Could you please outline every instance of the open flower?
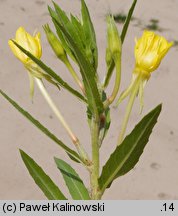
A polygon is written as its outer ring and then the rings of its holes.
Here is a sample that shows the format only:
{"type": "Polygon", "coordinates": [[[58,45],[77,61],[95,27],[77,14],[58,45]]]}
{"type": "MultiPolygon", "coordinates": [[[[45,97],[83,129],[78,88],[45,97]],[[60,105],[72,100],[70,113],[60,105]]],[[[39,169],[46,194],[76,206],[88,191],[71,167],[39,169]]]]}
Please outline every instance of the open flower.
{"type": "MultiPolygon", "coordinates": [[[[40,33],[38,32],[35,36],[31,36],[23,27],[19,27],[16,32],[16,35],[14,41],[24,48],[25,49],[35,56],[35,57],[40,59],[42,54],[42,51],[40,39],[40,33]]],[[[20,61],[26,65],[31,61],[29,57],[22,52],[13,42],[12,40],[9,40],[8,43],[11,49],[14,54],[20,61]]]]}
{"type": "Polygon", "coordinates": [[[137,40],[136,41],[135,50],[136,70],[137,71],[141,73],[141,72],[149,77],[151,72],[152,72],[157,69],[161,62],[161,61],[168,51],[173,44],[171,41],[170,43],[163,37],[158,35],[153,32],[149,31],[144,31],[142,37],[137,40]]]}

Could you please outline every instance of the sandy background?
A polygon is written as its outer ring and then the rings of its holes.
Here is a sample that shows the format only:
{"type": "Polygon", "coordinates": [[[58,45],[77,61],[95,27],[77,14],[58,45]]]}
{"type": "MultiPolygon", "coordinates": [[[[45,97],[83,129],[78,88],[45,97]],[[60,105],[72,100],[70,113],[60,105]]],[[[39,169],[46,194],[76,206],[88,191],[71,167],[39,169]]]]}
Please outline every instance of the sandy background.
{"type": "MultiPolygon", "coordinates": [[[[103,199],[178,199],[178,82],[178,52],[177,47],[173,47],[170,51],[159,68],[152,76],[145,90],[145,103],[144,114],[161,102],[163,103],[163,110],[146,149],[135,169],[125,176],[115,181],[110,190],[104,195],[103,199]]],[[[28,1],[20,0],[0,0],[0,87],[25,108],[46,125],[66,143],[70,146],[72,145],[60,123],[55,119],[53,114],[44,101],[37,88],[35,90],[34,104],[32,104],[29,98],[29,83],[27,74],[21,63],[14,58],[7,44],[8,39],[14,37],[16,29],[20,26],[24,26],[32,34],[36,28],[42,32],[43,60],[58,71],[64,79],[74,87],[76,86],[65,67],[57,60],[48,45],[41,26],[46,23],[50,23],[50,19],[47,12],[47,4],[51,5],[51,1],[35,0],[28,1]]],[[[19,155],[18,149],[21,148],[34,158],[60,187],[64,193],[68,195],[68,192],[61,176],[54,164],[53,156],[69,160],[60,148],[42,134],[16,111],[10,104],[0,97],[0,199],[44,199],[45,197],[35,184],[29,175],[19,155]]],[[[134,15],[138,19],[133,21],[123,47],[123,55],[122,90],[129,84],[134,63],[134,57],[133,53],[135,37],[140,37],[143,27],[149,23],[150,19],[158,19],[160,27],[163,28],[162,34],[169,40],[178,40],[178,30],[177,26],[178,16],[178,0],[143,0],[138,2],[134,15]]],[[[105,63],[104,58],[105,54],[106,32],[105,15],[110,11],[114,14],[120,12],[127,12],[131,4],[132,0],[86,0],[90,9],[96,30],[99,49],[99,73],[102,80],[105,72],[105,63]]],[[[54,87],[48,87],[49,90],[64,116],[87,149],[90,151],[90,139],[85,140],[89,133],[85,116],[85,107],[67,92],[63,90],[59,93],[54,87]]],[[[113,151],[120,126],[120,119],[124,113],[125,103],[123,103],[119,110],[112,109],[112,116],[113,120],[110,131],[101,151],[102,165],[107,160],[109,153],[113,151]]],[[[64,10],[79,14],[80,0],[56,0],[64,10]]],[[[133,111],[128,131],[132,129],[135,123],[139,121],[138,106],[138,100],[133,111]]],[[[73,165],[84,178],[87,185],[88,183],[88,176],[86,171],[77,164],[73,165]]],[[[111,92],[111,87],[109,87],[107,92],[111,92]]],[[[118,24],[120,30],[122,26],[118,24]]]]}

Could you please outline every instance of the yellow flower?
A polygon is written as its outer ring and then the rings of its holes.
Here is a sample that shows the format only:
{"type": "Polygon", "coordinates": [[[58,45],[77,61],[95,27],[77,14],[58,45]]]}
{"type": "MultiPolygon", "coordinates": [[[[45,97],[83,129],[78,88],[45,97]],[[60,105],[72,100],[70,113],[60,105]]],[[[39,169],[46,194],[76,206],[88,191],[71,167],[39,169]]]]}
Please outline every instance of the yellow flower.
{"type": "Polygon", "coordinates": [[[144,109],[143,108],[144,102],[144,88],[153,71],[157,69],[161,62],[161,61],[168,51],[173,44],[172,42],[168,42],[164,37],[158,35],[153,32],[149,31],[145,31],[140,39],[136,40],[135,51],[135,55],[136,63],[134,71],[133,69],[132,79],[130,84],[128,88],[124,91],[123,91],[118,100],[116,104],[117,105],[119,105],[127,96],[131,95],[135,97],[138,95],[140,100],[140,110],[144,109]]]}
{"type": "Polygon", "coordinates": [[[141,38],[137,40],[136,39],[135,51],[136,67],[136,71],[144,73],[149,78],[151,72],[152,72],[157,69],[161,62],[161,61],[168,51],[173,44],[171,41],[170,43],[163,37],[158,35],[153,32],[149,31],[144,31],[144,32],[141,38]]]}
{"type": "Polygon", "coordinates": [[[31,36],[23,27],[19,27],[16,32],[16,34],[15,39],[7,41],[12,51],[17,58],[23,63],[25,67],[28,71],[30,82],[30,94],[31,98],[33,98],[34,90],[34,80],[35,78],[40,79],[44,78],[45,79],[51,83],[59,88],[57,83],[53,81],[53,79],[47,74],[34,62],[16,46],[13,42],[14,41],[26,50],[28,51],[34,56],[39,59],[41,58],[42,52],[40,37],[40,33],[35,34],[35,36],[31,36]]]}
{"type": "MultiPolygon", "coordinates": [[[[35,36],[31,36],[28,32],[27,33],[23,27],[19,27],[16,32],[16,34],[15,39],[12,39],[16,42],[21,46],[32,54],[37,58],[40,59],[40,58],[42,54],[42,50],[40,40],[40,35],[39,31],[35,36]]],[[[12,40],[9,40],[8,43],[12,51],[17,58],[26,65],[31,61],[29,57],[22,52],[13,42],[12,40]]]]}

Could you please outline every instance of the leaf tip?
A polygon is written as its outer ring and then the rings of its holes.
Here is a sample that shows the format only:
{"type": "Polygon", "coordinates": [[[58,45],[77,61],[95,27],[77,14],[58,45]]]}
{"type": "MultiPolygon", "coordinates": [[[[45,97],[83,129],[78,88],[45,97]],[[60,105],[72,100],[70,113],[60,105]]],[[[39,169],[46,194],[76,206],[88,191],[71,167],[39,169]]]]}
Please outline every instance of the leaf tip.
{"type": "Polygon", "coordinates": [[[157,109],[157,113],[160,113],[162,109],[162,103],[161,103],[152,111],[156,111],[157,109]]]}
{"type": "Polygon", "coordinates": [[[56,157],[54,157],[54,161],[57,162],[58,160],[58,158],[56,157]]]}
{"type": "Polygon", "coordinates": [[[19,149],[19,151],[22,157],[23,153],[24,154],[26,153],[21,149],[19,149]]]}

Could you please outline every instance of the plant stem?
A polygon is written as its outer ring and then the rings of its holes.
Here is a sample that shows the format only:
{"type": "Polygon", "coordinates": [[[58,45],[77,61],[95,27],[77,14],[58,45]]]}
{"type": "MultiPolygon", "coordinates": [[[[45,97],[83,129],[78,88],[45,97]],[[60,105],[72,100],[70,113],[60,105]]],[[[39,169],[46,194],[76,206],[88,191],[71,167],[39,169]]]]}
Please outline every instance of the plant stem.
{"type": "Polygon", "coordinates": [[[36,83],[42,94],[46,100],[50,107],[53,111],[63,126],[67,132],[72,141],[76,147],[80,156],[82,160],[85,164],[88,163],[92,164],[91,163],[89,159],[87,154],[81,145],[78,139],[75,134],[74,134],[69,126],[62,115],[57,107],[54,103],[47,91],[43,84],[42,80],[38,78],[35,78],[36,83]]]}
{"type": "Polygon", "coordinates": [[[83,85],[80,79],[72,66],[68,59],[64,60],[66,61],[63,61],[66,66],[70,72],[78,86],[79,86],[84,95],[85,95],[85,90],[83,85]]]}
{"type": "Polygon", "coordinates": [[[115,54],[113,57],[116,68],[116,76],[115,83],[112,94],[111,95],[104,103],[104,107],[107,108],[115,99],[118,93],[120,87],[121,75],[121,55],[119,54],[115,54]]]}
{"type": "Polygon", "coordinates": [[[126,109],[125,115],[122,123],[121,130],[121,131],[118,138],[118,144],[119,146],[122,142],[123,141],[126,130],[128,123],[129,119],[133,106],[136,96],[138,92],[139,86],[139,76],[135,81],[135,86],[133,87],[133,91],[131,93],[126,109]]]}
{"type": "Polygon", "coordinates": [[[93,200],[98,199],[98,192],[99,188],[98,184],[99,170],[99,121],[97,119],[93,118],[92,119],[91,128],[92,146],[92,156],[93,168],[91,174],[91,197],[93,200]]]}

